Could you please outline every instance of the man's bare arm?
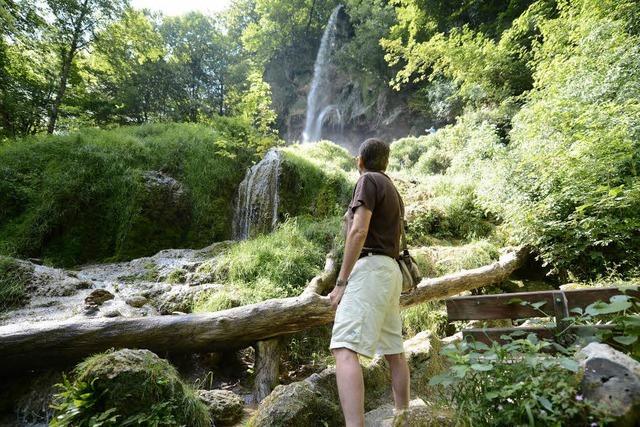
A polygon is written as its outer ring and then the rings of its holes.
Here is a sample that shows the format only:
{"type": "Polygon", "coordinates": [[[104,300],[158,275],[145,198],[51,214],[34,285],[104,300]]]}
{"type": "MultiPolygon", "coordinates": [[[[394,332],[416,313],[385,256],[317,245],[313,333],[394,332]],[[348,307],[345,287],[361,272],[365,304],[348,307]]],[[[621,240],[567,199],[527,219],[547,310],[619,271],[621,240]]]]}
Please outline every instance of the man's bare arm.
{"type": "MultiPolygon", "coordinates": [[[[355,211],[352,225],[346,237],[345,248],[341,269],[337,280],[347,280],[354,266],[358,259],[364,245],[368,231],[372,213],[369,209],[364,206],[359,206],[355,211]]],[[[335,309],[339,303],[344,291],[344,287],[337,287],[329,294],[331,302],[335,309]]]]}

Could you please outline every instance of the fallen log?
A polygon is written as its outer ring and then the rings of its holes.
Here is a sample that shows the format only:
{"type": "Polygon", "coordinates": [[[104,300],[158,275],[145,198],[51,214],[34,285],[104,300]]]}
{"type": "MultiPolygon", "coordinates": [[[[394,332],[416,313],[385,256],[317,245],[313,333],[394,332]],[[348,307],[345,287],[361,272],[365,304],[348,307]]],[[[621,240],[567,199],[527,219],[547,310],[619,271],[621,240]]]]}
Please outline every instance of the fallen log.
{"type": "MultiPolygon", "coordinates": [[[[136,318],[71,319],[64,321],[48,321],[7,325],[0,327],[0,374],[11,374],[23,369],[37,368],[59,363],[72,363],[90,354],[113,348],[144,348],[158,353],[205,352],[221,349],[245,347],[259,341],[304,330],[316,326],[331,323],[334,317],[328,298],[314,292],[326,288],[327,280],[317,280],[312,293],[309,288],[298,297],[276,299],[216,312],[169,316],[153,316],[136,318]]],[[[505,254],[497,261],[489,265],[436,278],[424,279],[413,293],[401,296],[401,306],[404,308],[434,299],[439,299],[503,280],[512,272],[520,266],[527,253],[525,249],[520,248],[505,254]]],[[[330,276],[335,267],[328,267],[323,275],[330,276]]]]}

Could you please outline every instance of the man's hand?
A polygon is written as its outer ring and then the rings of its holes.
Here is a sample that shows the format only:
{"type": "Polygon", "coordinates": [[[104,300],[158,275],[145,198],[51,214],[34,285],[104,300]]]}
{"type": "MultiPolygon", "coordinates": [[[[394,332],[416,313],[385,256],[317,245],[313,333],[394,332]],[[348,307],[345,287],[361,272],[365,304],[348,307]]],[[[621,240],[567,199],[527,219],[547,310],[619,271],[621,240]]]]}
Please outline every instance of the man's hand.
{"type": "Polygon", "coordinates": [[[335,286],[333,290],[328,295],[330,299],[331,305],[334,310],[337,309],[338,306],[341,300],[344,293],[346,287],[344,286],[335,286]]]}

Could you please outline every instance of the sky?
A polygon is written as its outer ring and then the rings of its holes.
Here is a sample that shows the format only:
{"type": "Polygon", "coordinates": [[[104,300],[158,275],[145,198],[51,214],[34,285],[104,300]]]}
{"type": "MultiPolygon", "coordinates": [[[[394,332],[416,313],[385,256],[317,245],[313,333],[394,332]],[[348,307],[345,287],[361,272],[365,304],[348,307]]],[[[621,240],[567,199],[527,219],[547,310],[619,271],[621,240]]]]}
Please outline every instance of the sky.
{"type": "Polygon", "coordinates": [[[204,13],[211,12],[218,12],[225,9],[230,4],[231,0],[131,0],[131,5],[135,8],[139,9],[146,8],[153,10],[160,10],[163,14],[172,16],[179,15],[192,11],[199,11],[204,13]]]}

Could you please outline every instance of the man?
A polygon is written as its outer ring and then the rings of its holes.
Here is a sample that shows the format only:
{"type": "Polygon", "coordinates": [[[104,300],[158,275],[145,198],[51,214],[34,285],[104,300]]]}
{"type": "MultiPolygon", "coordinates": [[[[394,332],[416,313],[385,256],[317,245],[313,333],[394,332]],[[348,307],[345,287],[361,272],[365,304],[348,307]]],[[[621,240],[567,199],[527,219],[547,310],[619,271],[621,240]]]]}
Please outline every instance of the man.
{"type": "Polygon", "coordinates": [[[399,310],[399,299],[402,288],[402,275],[396,260],[399,255],[401,223],[400,197],[392,182],[384,172],[388,166],[389,146],[378,139],[368,139],[361,144],[357,159],[360,176],[347,212],[347,235],[342,266],[335,287],[329,295],[332,306],[337,308],[330,347],[336,359],[336,375],[339,395],[347,427],[364,425],[364,384],[358,354],[371,358],[376,352],[385,356],[391,368],[392,387],[396,410],[406,409],[409,401],[409,369],[404,354],[401,330],[402,326],[399,310]]]}

